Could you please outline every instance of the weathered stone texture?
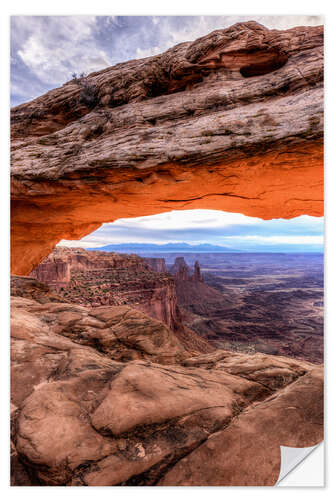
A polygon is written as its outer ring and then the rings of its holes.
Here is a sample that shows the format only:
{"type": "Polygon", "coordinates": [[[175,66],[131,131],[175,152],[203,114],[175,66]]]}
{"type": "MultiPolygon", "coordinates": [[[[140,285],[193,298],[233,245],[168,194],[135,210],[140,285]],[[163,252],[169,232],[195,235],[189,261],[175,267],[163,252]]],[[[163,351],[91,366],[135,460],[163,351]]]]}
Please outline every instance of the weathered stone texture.
{"type": "Polygon", "coordinates": [[[127,307],[104,307],[92,308],[66,303],[34,300],[28,297],[31,285],[21,278],[21,286],[29,285],[24,297],[12,296],[11,388],[12,404],[12,485],[273,485],[278,478],[280,465],[280,445],[301,447],[314,445],[323,439],[322,396],[322,368],[309,363],[278,356],[238,354],[221,350],[207,355],[194,355],[183,348],[173,332],[161,323],[127,307]]]}
{"type": "Polygon", "coordinates": [[[304,214],[319,216],[323,214],[323,27],[299,27],[283,31],[269,30],[255,22],[247,22],[214,32],[193,42],[182,43],[160,55],[124,63],[89,75],[84,82],[96,90],[96,100],[88,105],[82,97],[82,85],[73,80],[28,103],[12,109],[12,273],[28,274],[52,249],[61,238],[77,239],[96,229],[103,222],[110,222],[118,218],[154,214],[174,209],[207,208],[238,212],[267,219],[280,217],[289,218],[304,214]]]}

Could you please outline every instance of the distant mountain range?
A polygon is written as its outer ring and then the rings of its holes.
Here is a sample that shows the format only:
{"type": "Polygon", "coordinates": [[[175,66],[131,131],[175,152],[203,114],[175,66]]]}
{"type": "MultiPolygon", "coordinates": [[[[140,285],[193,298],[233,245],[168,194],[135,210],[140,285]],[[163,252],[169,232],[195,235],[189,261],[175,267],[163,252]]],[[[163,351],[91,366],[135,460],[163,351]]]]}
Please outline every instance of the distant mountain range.
{"type": "Polygon", "coordinates": [[[205,244],[192,245],[185,243],[171,243],[163,244],[141,243],[128,243],[124,244],[112,244],[101,247],[91,248],[86,248],[86,250],[93,251],[101,251],[123,253],[200,253],[231,253],[242,252],[236,249],[222,246],[205,243],[205,244]]]}

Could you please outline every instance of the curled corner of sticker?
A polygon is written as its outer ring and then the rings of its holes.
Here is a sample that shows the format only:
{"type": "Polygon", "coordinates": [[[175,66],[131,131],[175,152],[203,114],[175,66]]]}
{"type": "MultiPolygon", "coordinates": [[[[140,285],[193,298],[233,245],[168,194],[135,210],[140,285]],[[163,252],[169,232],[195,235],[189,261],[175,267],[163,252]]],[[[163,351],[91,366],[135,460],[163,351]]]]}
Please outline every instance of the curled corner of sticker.
{"type": "Polygon", "coordinates": [[[314,446],[302,448],[297,448],[284,446],[280,446],[281,457],[281,461],[280,472],[276,485],[277,485],[296,467],[313,451],[318,447],[320,443],[314,446]]]}

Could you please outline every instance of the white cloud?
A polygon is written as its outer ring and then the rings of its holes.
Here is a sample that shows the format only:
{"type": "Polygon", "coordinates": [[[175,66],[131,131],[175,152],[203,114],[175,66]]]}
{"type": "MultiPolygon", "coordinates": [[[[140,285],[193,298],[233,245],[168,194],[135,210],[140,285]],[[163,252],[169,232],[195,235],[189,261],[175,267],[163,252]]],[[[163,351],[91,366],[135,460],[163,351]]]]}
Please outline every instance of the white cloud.
{"type": "MultiPolygon", "coordinates": [[[[25,27],[25,39],[21,43],[21,48],[16,52],[28,68],[44,83],[61,82],[67,81],[73,72],[85,72],[89,73],[111,65],[111,61],[106,52],[97,47],[94,35],[97,21],[95,16],[56,16],[40,17],[36,16],[26,18],[25,27]]],[[[22,23],[22,18],[13,18],[15,34],[22,23]]]]}
{"type": "Polygon", "coordinates": [[[56,245],[59,246],[71,247],[80,248],[92,248],[100,246],[104,246],[108,243],[106,242],[102,244],[96,244],[96,242],[85,241],[85,238],[81,240],[62,240],[56,245]]]}
{"type": "Polygon", "coordinates": [[[315,16],[299,15],[301,16],[289,15],[261,16],[249,14],[248,15],[222,16],[192,16],[188,18],[189,21],[185,21],[181,27],[174,28],[168,17],[164,18],[153,18],[153,24],[159,22],[160,34],[159,45],[163,51],[175,45],[183,42],[196,40],[198,38],[204,36],[217,29],[223,29],[239,22],[246,22],[250,20],[254,20],[270,29],[288,29],[300,25],[313,26],[323,24],[324,20],[322,16],[315,16]]]}
{"type": "MultiPolygon", "coordinates": [[[[118,226],[135,227],[139,227],[143,229],[160,229],[162,228],[166,230],[171,229],[186,229],[202,227],[206,228],[223,227],[233,225],[249,225],[258,223],[262,219],[249,217],[242,214],[211,210],[197,209],[199,210],[173,211],[150,216],[125,219],[119,219],[114,223],[118,226]]],[[[104,230],[108,228],[112,231],[112,224],[103,224],[104,230]]]]}
{"type": "Polygon", "coordinates": [[[105,223],[96,231],[85,237],[80,241],[62,241],[59,245],[74,246],[96,247],[114,243],[155,243],[160,244],[170,242],[179,242],[183,241],[195,244],[207,242],[235,248],[248,244],[264,246],[285,245],[291,246],[296,245],[323,245],[322,229],[323,219],[307,216],[301,216],[291,220],[278,219],[267,221],[258,218],[248,217],[242,214],[224,212],[212,210],[187,210],[185,211],[174,211],[150,216],[125,219],[119,219],[113,223],[105,223]]]}
{"type": "Polygon", "coordinates": [[[146,49],[142,49],[138,47],[136,50],[136,58],[139,59],[148,57],[159,54],[164,51],[158,46],[153,46],[153,47],[146,49]]]}
{"type": "Polygon", "coordinates": [[[161,53],[178,43],[192,41],[217,29],[223,29],[237,22],[243,22],[252,19],[272,29],[285,29],[300,25],[316,25],[324,23],[321,16],[255,16],[251,15],[233,16],[85,16],[11,16],[12,34],[12,81],[21,87],[13,91],[13,104],[19,104],[62,84],[70,79],[73,72],[79,73],[83,72],[88,73],[99,70],[117,63],[136,58],[143,58],[161,53]],[[27,79],[38,81],[40,87],[34,92],[26,91],[26,84],[18,82],[18,75],[20,71],[27,79]]]}

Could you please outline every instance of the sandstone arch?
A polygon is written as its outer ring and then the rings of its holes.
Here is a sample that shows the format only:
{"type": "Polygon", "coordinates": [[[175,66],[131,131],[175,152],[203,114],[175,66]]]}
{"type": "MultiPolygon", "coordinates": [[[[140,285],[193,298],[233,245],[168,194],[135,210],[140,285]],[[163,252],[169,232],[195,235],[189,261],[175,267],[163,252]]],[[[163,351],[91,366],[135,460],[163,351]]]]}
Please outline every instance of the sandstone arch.
{"type": "Polygon", "coordinates": [[[247,22],[214,32],[193,42],[182,43],[160,55],[120,64],[89,75],[84,82],[94,90],[97,102],[85,101],[80,84],[74,80],[28,103],[13,108],[11,117],[12,129],[12,273],[28,274],[52,249],[61,238],[79,239],[102,224],[118,218],[152,214],[176,209],[207,208],[238,212],[267,219],[280,217],[289,218],[304,214],[319,216],[323,215],[323,27],[299,27],[284,31],[269,30],[255,22],[247,22]]]}

